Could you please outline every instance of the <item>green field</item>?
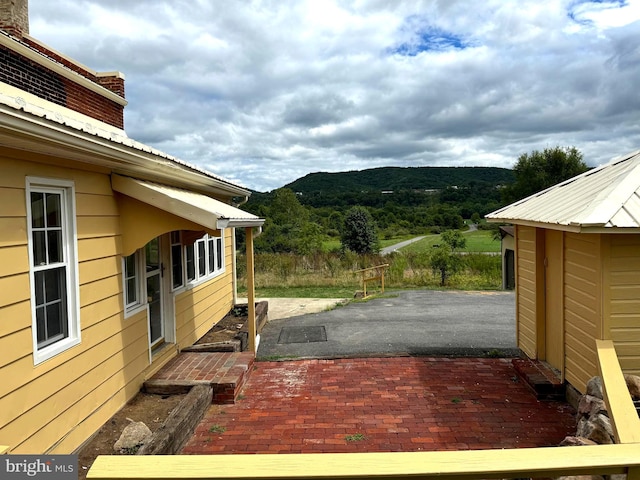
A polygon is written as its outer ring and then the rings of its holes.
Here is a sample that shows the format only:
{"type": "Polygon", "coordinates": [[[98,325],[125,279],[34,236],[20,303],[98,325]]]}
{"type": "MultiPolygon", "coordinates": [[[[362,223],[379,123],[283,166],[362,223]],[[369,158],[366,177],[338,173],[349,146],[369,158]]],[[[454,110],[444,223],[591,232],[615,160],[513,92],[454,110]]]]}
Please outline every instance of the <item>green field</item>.
{"type": "MultiPolygon", "coordinates": [[[[400,236],[389,239],[380,240],[380,247],[382,248],[399,243],[403,241],[408,240],[415,237],[415,235],[406,235],[404,236],[400,236]]],[[[341,244],[340,239],[334,239],[323,242],[323,251],[327,252],[336,251],[340,250],[341,244]]]]}
{"type": "MultiPolygon", "coordinates": [[[[499,252],[501,248],[500,241],[493,239],[491,231],[482,230],[473,231],[475,232],[462,233],[467,240],[467,244],[464,251],[471,252],[499,252]]],[[[401,251],[408,252],[413,252],[417,253],[431,250],[435,245],[439,245],[441,241],[440,235],[428,235],[423,239],[408,246],[401,249],[401,251]]]]}

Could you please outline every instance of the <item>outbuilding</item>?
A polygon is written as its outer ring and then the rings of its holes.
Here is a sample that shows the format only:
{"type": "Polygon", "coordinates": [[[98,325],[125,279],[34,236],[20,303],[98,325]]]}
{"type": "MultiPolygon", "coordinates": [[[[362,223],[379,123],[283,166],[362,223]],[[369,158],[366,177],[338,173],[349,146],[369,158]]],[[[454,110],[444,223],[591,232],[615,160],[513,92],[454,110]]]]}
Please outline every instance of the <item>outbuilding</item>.
{"type": "Polygon", "coordinates": [[[614,343],[623,371],[627,373],[640,374],[640,150],[607,163],[487,215],[487,221],[514,224],[517,337],[518,346],[528,357],[545,362],[557,372],[559,377],[584,393],[587,381],[597,373],[595,339],[611,339],[614,343]]]}

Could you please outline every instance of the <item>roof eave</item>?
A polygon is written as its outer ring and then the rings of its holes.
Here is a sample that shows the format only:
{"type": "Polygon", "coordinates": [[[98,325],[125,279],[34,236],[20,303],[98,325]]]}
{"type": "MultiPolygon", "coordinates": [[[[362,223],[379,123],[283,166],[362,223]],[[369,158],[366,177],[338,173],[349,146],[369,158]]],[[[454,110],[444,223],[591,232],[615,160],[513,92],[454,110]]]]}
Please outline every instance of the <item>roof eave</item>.
{"type": "Polygon", "coordinates": [[[63,154],[67,158],[85,163],[107,168],[117,173],[134,176],[182,187],[187,186],[215,195],[238,196],[246,197],[251,194],[249,190],[190,168],[186,165],[140,150],[115,142],[32,115],[23,111],[0,105],[0,143],[9,147],[46,155],[63,154]]]}

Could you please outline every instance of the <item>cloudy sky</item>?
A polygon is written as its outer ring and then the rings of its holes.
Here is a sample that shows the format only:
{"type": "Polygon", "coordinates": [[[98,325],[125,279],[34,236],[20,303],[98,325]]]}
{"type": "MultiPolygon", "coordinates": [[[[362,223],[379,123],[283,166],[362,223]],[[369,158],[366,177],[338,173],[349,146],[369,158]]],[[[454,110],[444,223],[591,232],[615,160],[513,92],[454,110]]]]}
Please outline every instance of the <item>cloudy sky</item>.
{"type": "Polygon", "coordinates": [[[30,35],[98,71],[122,71],[126,76],[125,128],[129,136],[255,190],[270,191],[311,172],[358,170],[381,166],[512,166],[520,154],[557,145],[577,147],[591,166],[640,148],[640,0],[615,1],[547,0],[431,0],[307,0],[30,0],[30,35]]]}

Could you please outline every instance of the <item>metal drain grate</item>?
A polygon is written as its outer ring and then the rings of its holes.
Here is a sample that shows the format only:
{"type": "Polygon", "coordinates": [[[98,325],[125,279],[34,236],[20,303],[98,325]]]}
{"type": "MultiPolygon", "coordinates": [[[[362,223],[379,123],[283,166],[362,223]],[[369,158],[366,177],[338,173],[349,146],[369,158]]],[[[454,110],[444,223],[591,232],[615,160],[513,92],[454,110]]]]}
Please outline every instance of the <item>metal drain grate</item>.
{"type": "Polygon", "coordinates": [[[327,341],[326,330],[324,326],[300,326],[296,327],[282,327],[278,340],[278,344],[308,343],[321,342],[327,341]]]}

